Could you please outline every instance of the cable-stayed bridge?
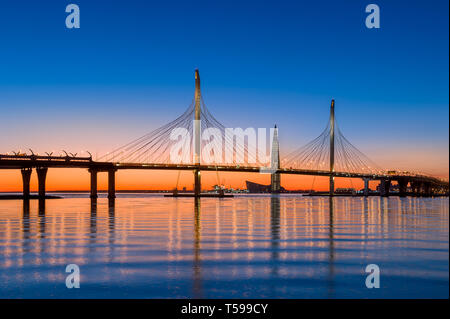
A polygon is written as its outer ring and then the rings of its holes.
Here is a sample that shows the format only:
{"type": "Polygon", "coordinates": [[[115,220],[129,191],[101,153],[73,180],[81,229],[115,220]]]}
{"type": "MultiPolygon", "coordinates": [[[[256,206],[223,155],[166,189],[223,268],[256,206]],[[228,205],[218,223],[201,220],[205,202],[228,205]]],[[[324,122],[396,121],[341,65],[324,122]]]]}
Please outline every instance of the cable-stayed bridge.
{"type": "Polygon", "coordinates": [[[400,196],[406,196],[408,184],[414,195],[428,195],[448,193],[449,182],[424,174],[387,170],[379,167],[345,138],[335,119],[335,103],[332,99],[330,110],[330,116],[326,126],[319,136],[304,146],[283,157],[280,156],[277,126],[271,130],[270,138],[266,140],[265,131],[258,135],[254,129],[227,128],[213,116],[206,106],[201,94],[199,71],[195,70],[195,97],[186,111],[173,121],[96,159],[66,153],[62,156],[45,155],[18,153],[0,155],[0,169],[20,169],[22,173],[24,199],[30,197],[30,177],[34,167],[38,175],[39,197],[45,198],[46,175],[49,168],[84,168],[90,171],[91,197],[97,198],[97,173],[108,172],[108,198],[115,198],[115,171],[120,170],[188,170],[194,172],[194,196],[201,196],[201,171],[230,172],[267,173],[271,174],[271,193],[280,193],[282,174],[324,176],[329,177],[329,195],[334,196],[334,178],[360,178],[364,180],[364,195],[369,195],[369,180],[380,181],[380,195],[389,196],[392,181],[398,183],[400,196]],[[268,156],[266,149],[266,144],[270,144],[268,156]]]}

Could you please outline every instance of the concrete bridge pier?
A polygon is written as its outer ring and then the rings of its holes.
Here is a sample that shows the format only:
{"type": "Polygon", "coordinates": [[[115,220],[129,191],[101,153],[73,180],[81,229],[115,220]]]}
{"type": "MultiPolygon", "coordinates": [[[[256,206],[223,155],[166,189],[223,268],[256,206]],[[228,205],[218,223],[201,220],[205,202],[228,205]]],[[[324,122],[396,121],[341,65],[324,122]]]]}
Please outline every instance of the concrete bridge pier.
{"type": "Polygon", "coordinates": [[[399,186],[399,196],[401,197],[405,197],[407,193],[407,190],[408,180],[404,179],[398,179],[397,182],[399,186]]]}
{"type": "Polygon", "coordinates": [[[414,192],[416,196],[427,196],[431,194],[430,189],[430,184],[422,182],[419,181],[419,182],[410,183],[412,184],[413,192],[414,192]]]}
{"type": "Polygon", "coordinates": [[[369,178],[363,178],[364,184],[364,195],[365,197],[369,196],[369,180],[370,182],[369,178]]]}
{"type": "Polygon", "coordinates": [[[96,199],[98,198],[97,183],[97,175],[98,171],[92,168],[88,170],[90,174],[90,198],[92,199],[96,199]]]}
{"type": "Polygon", "coordinates": [[[329,179],[329,196],[334,196],[334,177],[332,174],[329,179]]]}
{"type": "Polygon", "coordinates": [[[420,196],[422,195],[423,191],[423,183],[419,182],[417,188],[417,195],[420,196]]]}
{"type": "Polygon", "coordinates": [[[430,183],[423,183],[424,196],[432,196],[432,188],[430,183]]]}
{"type": "Polygon", "coordinates": [[[420,183],[416,182],[412,182],[410,183],[411,185],[412,193],[416,196],[418,196],[420,192],[420,187],[421,187],[420,183]]]}
{"type": "Polygon", "coordinates": [[[30,182],[32,171],[32,169],[30,168],[23,168],[21,170],[23,185],[23,199],[25,200],[30,198],[30,182]]]}
{"type": "Polygon", "coordinates": [[[48,170],[48,168],[46,167],[37,167],[36,170],[38,178],[38,190],[39,198],[41,199],[45,199],[46,187],[46,177],[48,170]]]}
{"type": "MultiPolygon", "coordinates": [[[[114,199],[116,198],[115,191],[115,175],[116,169],[109,169],[108,172],[108,199],[114,199]]],[[[92,179],[92,174],[91,177],[92,179]]]]}
{"type": "Polygon", "coordinates": [[[391,180],[386,179],[382,179],[380,182],[380,196],[387,197],[389,197],[390,193],[391,180]]]}
{"type": "Polygon", "coordinates": [[[199,169],[195,169],[194,172],[194,196],[196,197],[200,197],[201,191],[201,176],[200,171],[199,169]]]}

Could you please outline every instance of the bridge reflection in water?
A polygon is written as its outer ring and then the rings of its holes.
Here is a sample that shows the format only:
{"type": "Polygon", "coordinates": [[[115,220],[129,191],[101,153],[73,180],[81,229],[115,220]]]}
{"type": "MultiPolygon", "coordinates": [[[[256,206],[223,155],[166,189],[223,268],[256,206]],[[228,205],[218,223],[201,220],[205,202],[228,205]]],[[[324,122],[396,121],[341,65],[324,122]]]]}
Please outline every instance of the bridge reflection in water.
{"type": "Polygon", "coordinates": [[[4,201],[0,218],[0,296],[19,297],[206,297],[309,297],[328,298],[351,297],[434,297],[448,296],[448,200],[444,198],[340,198],[273,195],[269,196],[241,196],[229,199],[162,198],[158,196],[119,198],[114,203],[102,198],[92,202],[86,198],[70,198],[48,202],[44,206],[35,201],[4,201]],[[373,262],[382,268],[382,290],[365,289],[365,266],[373,262]],[[80,265],[82,289],[76,291],[65,288],[65,266],[72,263],[80,265]]]}

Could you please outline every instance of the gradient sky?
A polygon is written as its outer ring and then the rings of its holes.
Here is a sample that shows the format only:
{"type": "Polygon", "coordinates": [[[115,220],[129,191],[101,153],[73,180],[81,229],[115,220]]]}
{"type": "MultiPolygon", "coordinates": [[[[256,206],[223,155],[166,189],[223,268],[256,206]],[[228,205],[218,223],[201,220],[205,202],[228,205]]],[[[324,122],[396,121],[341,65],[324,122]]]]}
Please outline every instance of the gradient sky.
{"type": "MultiPolygon", "coordinates": [[[[66,150],[79,153],[86,150],[101,155],[172,120],[186,109],[193,97],[193,74],[195,67],[200,70],[204,100],[215,117],[228,127],[270,127],[278,123],[282,153],[286,153],[316,137],[325,128],[331,98],[336,99],[336,115],[341,129],[348,139],[381,167],[421,171],[448,178],[449,124],[449,38],[448,1],[147,1],[128,0],[124,1],[22,1],[2,0],[0,7],[0,137],[0,153],[31,148],[37,152],[66,150]],[[81,28],[69,30],[65,26],[65,6],[70,3],[79,4],[81,12],[81,28]],[[364,22],[366,17],[365,8],[370,2],[378,4],[381,11],[381,29],[366,29],[364,22]]],[[[88,187],[88,175],[73,170],[62,179],[59,173],[49,173],[49,189],[70,189],[88,187]]],[[[20,189],[20,172],[0,172],[0,190],[20,189]]],[[[149,174],[149,183],[137,187],[130,172],[129,178],[122,176],[122,188],[155,187],[151,180],[162,180],[158,175],[149,174]]],[[[240,178],[236,186],[243,186],[240,178]]]]}

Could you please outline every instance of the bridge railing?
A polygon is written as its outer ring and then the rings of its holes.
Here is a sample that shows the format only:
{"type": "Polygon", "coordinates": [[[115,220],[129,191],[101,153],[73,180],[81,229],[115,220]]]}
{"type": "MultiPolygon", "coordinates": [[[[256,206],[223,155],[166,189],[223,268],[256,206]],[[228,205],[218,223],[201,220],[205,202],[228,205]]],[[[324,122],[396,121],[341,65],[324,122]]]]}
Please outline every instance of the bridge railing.
{"type": "Polygon", "coordinates": [[[0,154],[0,160],[18,160],[39,161],[73,161],[92,162],[92,157],[85,157],[65,156],[48,156],[38,155],[16,154],[12,155],[6,154],[0,154]]]}

